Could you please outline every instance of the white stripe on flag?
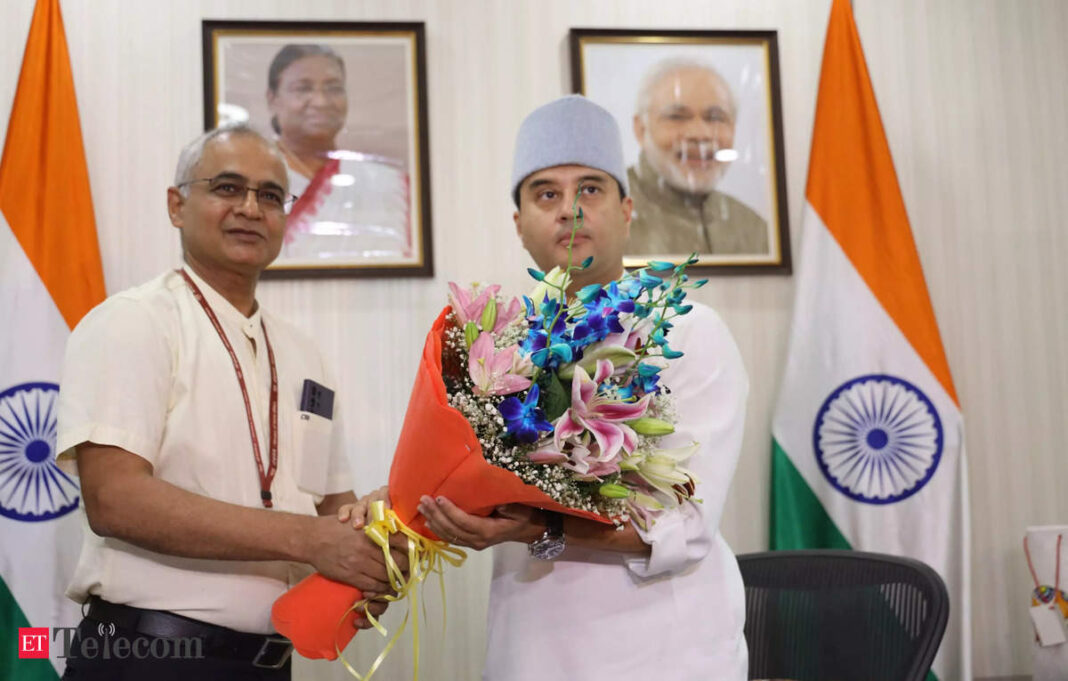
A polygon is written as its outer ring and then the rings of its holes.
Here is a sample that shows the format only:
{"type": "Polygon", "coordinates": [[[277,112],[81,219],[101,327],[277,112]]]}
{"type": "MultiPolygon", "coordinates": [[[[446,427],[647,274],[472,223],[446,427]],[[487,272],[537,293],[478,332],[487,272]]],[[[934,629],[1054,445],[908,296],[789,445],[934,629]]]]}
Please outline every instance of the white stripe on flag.
{"type": "MultiPolygon", "coordinates": [[[[2,213],[0,214],[0,319],[4,320],[5,330],[0,346],[0,394],[19,384],[40,382],[58,383],[65,344],[70,332],[57,307],[15,237],[2,213]]],[[[81,617],[79,607],[63,595],[78,558],[82,539],[82,513],[75,511],[54,520],[31,522],[0,515],[0,575],[31,625],[42,627],[76,626],[81,617]]],[[[5,476],[0,476],[0,503],[7,509],[17,506],[17,497],[12,496],[13,485],[5,485],[5,476]]],[[[60,665],[53,655],[53,664],[60,665]]]]}
{"type": "Polygon", "coordinates": [[[967,481],[963,450],[962,418],[959,409],[869,289],[811,205],[806,202],[800,258],[801,265],[787,364],[773,423],[773,435],[851,546],[857,550],[909,556],[927,563],[944,577],[954,609],[935,668],[941,680],[971,677],[937,663],[944,659],[955,663],[962,645],[964,661],[970,660],[970,640],[961,631],[961,622],[968,622],[968,577],[963,562],[968,557],[967,481]],[[887,374],[906,380],[927,396],[941,419],[944,440],[941,461],[927,485],[908,498],[889,504],[858,503],[829,484],[817,461],[813,437],[817,416],[826,399],[840,386],[854,378],[871,374],[887,374]]]}

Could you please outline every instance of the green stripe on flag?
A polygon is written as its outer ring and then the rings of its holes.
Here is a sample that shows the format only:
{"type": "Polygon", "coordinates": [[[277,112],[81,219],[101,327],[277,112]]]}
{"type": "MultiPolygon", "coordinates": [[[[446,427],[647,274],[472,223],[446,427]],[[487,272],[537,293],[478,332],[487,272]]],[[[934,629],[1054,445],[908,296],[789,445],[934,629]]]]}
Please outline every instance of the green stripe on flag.
{"type": "Polygon", "coordinates": [[[852,549],[850,545],[823,507],[778,442],[773,438],[772,483],[770,518],[770,546],[772,550],[792,550],[826,548],[837,549],[852,549]]]}
{"type": "MultiPolygon", "coordinates": [[[[852,548],[777,441],[773,438],[772,479],[770,544],[772,550],[793,550],[827,548],[852,550],[852,548]]],[[[938,677],[929,670],[925,681],[938,681],[938,677]]]]}
{"type": "Polygon", "coordinates": [[[0,641],[0,679],[9,679],[21,681],[58,681],[58,675],[49,659],[19,659],[18,654],[18,642],[17,637],[19,628],[31,626],[2,578],[0,580],[0,632],[3,636],[3,641],[0,641]]]}

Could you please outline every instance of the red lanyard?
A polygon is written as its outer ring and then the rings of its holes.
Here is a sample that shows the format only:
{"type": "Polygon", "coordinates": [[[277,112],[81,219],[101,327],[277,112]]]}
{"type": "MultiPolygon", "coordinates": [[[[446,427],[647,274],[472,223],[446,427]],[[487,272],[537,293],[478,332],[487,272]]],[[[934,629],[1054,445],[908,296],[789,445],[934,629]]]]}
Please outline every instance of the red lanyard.
{"type": "MultiPolygon", "coordinates": [[[[1059,579],[1061,560],[1060,562],[1061,550],[1061,545],[1063,534],[1058,534],[1056,549],[1056,558],[1055,581],[1053,594],[1054,600],[1058,592],[1060,583],[1059,579]]],[[[1030,571],[1036,586],[1036,592],[1043,588],[1039,581],[1033,566],[1032,559],[1029,551],[1027,538],[1025,535],[1024,542],[1024,549],[1030,571]]]]}
{"type": "Polygon", "coordinates": [[[204,310],[231,358],[243,398],[247,416],[254,458],[257,466],[260,481],[261,497],[264,508],[272,508],[271,484],[276,473],[278,456],[278,383],[275,359],[262,317],[261,324],[269,361],[271,381],[269,409],[270,414],[269,441],[269,467],[265,473],[248,391],[240,363],[217,317],[197,285],[184,270],[178,270],[190,287],[194,297],[204,310]]]}

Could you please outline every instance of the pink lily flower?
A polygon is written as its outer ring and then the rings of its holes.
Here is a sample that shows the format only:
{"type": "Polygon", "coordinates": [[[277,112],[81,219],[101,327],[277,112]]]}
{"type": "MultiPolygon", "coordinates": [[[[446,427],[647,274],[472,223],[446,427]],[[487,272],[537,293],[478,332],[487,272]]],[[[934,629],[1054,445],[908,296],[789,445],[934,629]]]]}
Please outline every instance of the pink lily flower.
{"type": "Polygon", "coordinates": [[[618,464],[618,460],[613,461],[579,460],[574,459],[562,465],[566,468],[575,471],[577,479],[588,481],[599,481],[605,477],[619,472],[620,468],[618,464]]]}
{"type": "Polygon", "coordinates": [[[500,287],[499,285],[492,285],[481,291],[475,296],[476,289],[467,290],[461,289],[455,282],[449,282],[450,293],[448,298],[461,327],[468,322],[479,323],[483,311],[491,297],[495,296],[500,287]]]}
{"type": "Polygon", "coordinates": [[[603,456],[597,443],[591,441],[591,436],[587,431],[580,436],[572,436],[564,443],[566,452],[558,450],[553,440],[547,440],[536,450],[527,456],[534,463],[557,464],[575,472],[577,480],[597,481],[606,476],[620,472],[620,456],[603,456]]]}
{"type": "Polygon", "coordinates": [[[599,461],[610,461],[617,457],[621,449],[629,453],[633,451],[637,443],[637,434],[623,422],[638,418],[646,412],[650,398],[648,394],[635,402],[621,402],[597,394],[597,387],[613,374],[614,366],[609,360],[598,360],[593,378],[580,366],[576,366],[572,383],[572,406],[555,422],[554,443],[561,452],[564,441],[587,430],[593,434],[600,451],[599,461]]]}
{"type": "Polygon", "coordinates": [[[506,395],[518,392],[531,386],[531,379],[511,373],[514,361],[514,356],[518,350],[518,344],[495,352],[492,336],[488,333],[481,333],[471,347],[469,353],[469,374],[475,385],[474,392],[479,395],[506,395]]]}
{"type": "Polygon", "coordinates": [[[534,451],[528,454],[528,458],[531,462],[539,464],[562,464],[568,460],[568,455],[556,450],[551,441],[548,441],[534,451]]]}
{"type": "Polygon", "coordinates": [[[493,330],[493,334],[498,334],[508,325],[519,317],[522,307],[518,298],[513,297],[508,304],[502,307],[498,307],[497,318],[493,330]]]}
{"type": "MultiPolygon", "coordinates": [[[[475,295],[476,289],[465,290],[461,288],[454,282],[449,282],[450,293],[448,298],[461,327],[468,322],[480,323],[483,312],[491,297],[495,297],[500,288],[500,285],[492,285],[480,291],[475,295]]],[[[518,298],[513,297],[504,307],[498,307],[496,319],[492,332],[496,334],[501,332],[505,327],[519,317],[522,307],[518,298]]]]}

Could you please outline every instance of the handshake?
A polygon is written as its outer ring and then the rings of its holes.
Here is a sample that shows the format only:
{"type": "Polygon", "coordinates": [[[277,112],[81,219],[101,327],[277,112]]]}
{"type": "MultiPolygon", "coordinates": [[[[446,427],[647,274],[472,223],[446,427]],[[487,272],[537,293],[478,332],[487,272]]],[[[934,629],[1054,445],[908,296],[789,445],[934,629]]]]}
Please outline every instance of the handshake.
{"type": "MultiPolygon", "coordinates": [[[[368,602],[353,623],[357,629],[366,629],[372,626],[366,612],[377,618],[386,610],[390,602],[384,596],[395,596],[396,592],[391,582],[384,550],[363,531],[372,521],[373,502],[383,502],[386,508],[390,507],[389,488],[384,486],[354,502],[341,505],[328,525],[325,517],[321,524],[329,531],[323,535],[321,549],[312,565],[325,577],[358,588],[368,602]]],[[[434,499],[424,495],[417,506],[428,527],[450,544],[481,550],[505,541],[532,541],[542,535],[545,526],[539,510],[518,504],[501,505],[489,516],[484,518],[466,513],[445,498],[434,499]]],[[[389,535],[389,552],[395,565],[407,579],[409,573],[409,538],[401,532],[389,535]]]]}
{"type": "MultiPolygon", "coordinates": [[[[361,591],[368,603],[354,621],[355,628],[366,629],[372,626],[365,613],[369,613],[377,619],[387,609],[389,602],[384,597],[396,593],[390,582],[385,553],[363,530],[369,522],[373,502],[382,501],[389,507],[390,503],[388,487],[384,486],[354,502],[340,505],[333,516],[327,515],[316,520],[316,531],[309,536],[309,563],[322,575],[332,580],[353,586],[361,591]]],[[[389,538],[389,552],[395,564],[407,578],[410,569],[407,537],[402,534],[392,534],[389,538]]]]}

